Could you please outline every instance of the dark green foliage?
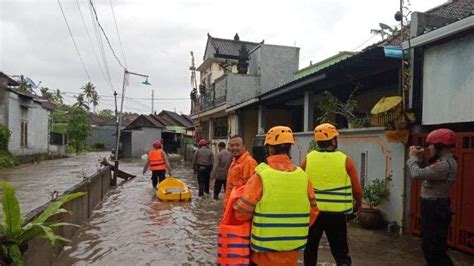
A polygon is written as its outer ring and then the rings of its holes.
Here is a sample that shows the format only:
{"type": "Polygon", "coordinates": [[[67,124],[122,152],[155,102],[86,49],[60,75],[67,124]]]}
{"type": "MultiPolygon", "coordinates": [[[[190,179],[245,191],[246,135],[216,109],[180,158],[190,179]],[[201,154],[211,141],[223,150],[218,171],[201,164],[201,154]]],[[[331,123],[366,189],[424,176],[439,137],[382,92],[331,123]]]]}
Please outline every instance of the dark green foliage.
{"type": "Polygon", "coordinates": [[[369,206],[371,208],[375,207],[381,204],[384,200],[388,198],[389,194],[387,189],[385,187],[385,180],[376,179],[371,182],[371,184],[363,188],[363,196],[365,201],[369,206]]]}
{"type": "Polygon", "coordinates": [[[90,124],[89,117],[88,113],[84,110],[78,107],[73,107],[69,110],[68,117],[69,117],[68,122],[66,129],[69,141],[69,142],[74,148],[76,152],[80,152],[85,145],[88,137],[92,129],[90,124]]]}

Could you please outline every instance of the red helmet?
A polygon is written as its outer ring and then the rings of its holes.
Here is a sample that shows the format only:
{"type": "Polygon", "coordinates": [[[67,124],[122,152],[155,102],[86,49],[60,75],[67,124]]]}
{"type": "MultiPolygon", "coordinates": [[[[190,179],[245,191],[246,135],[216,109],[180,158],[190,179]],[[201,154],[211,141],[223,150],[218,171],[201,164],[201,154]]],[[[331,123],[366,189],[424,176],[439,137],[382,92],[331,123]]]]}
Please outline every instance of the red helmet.
{"type": "Polygon", "coordinates": [[[158,139],[157,141],[153,142],[153,147],[158,149],[162,147],[161,143],[158,139]]]}
{"type": "Polygon", "coordinates": [[[446,145],[454,145],[455,143],[455,134],[452,130],[444,128],[440,129],[438,129],[431,132],[429,134],[427,137],[425,142],[429,144],[435,144],[440,143],[446,145]]]}
{"type": "Polygon", "coordinates": [[[198,143],[199,146],[203,146],[207,145],[207,141],[205,139],[201,139],[198,143]]]}

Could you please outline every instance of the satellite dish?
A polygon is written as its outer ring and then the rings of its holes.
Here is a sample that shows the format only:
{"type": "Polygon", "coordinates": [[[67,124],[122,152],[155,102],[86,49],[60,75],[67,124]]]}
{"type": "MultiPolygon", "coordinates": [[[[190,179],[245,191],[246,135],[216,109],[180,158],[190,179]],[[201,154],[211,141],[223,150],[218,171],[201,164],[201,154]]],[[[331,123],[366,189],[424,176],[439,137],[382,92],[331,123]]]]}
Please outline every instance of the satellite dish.
{"type": "Polygon", "coordinates": [[[380,29],[391,31],[389,32],[393,32],[393,29],[389,26],[383,23],[379,23],[379,26],[382,28],[380,29]]]}

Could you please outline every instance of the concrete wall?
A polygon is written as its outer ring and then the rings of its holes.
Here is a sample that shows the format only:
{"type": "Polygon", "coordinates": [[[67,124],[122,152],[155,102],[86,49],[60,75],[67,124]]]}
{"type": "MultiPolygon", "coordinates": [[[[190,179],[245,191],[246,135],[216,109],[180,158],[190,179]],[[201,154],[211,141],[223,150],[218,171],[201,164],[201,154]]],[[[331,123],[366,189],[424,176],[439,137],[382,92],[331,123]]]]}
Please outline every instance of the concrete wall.
{"type": "MultiPolygon", "coordinates": [[[[405,146],[401,143],[389,143],[385,137],[383,128],[364,128],[362,129],[350,129],[340,130],[339,145],[339,149],[349,155],[353,160],[356,166],[358,174],[361,179],[366,179],[366,184],[375,179],[381,179],[391,175],[393,179],[388,183],[388,187],[390,194],[389,199],[384,202],[380,208],[384,216],[384,219],[390,222],[395,221],[400,225],[404,223],[402,221],[404,214],[404,196],[405,178],[404,170],[405,156],[405,146]],[[362,154],[365,154],[365,162],[366,176],[361,176],[362,159],[362,154]]],[[[304,133],[295,133],[297,145],[292,148],[292,159],[295,164],[299,164],[306,156],[310,142],[313,138],[313,132],[306,132],[304,133]]]]}
{"type": "MultiPolygon", "coordinates": [[[[86,192],[87,194],[64,205],[65,209],[69,210],[72,214],[64,214],[54,217],[59,221],[72,223],[80,225],[88,221],[94,208],[101,202],[110,188],[110,181],[112,176],[110,168],[106,167],[82,182],[63,193],[68,194],[78,192],[86,192]]],[[[52,247],[47,240],[38,238],[33,240],[28,243],[28,248],[26,252],[23,256],[24,264],[31,266],[51,265],[62,249],[64,242],[59,242],[58,247],[52,247]]],[[[63,237],[71,239],[79,228],[69,226],[59,228],[54,232],[63,237]]],[[[32,211],[26,216],[25,223],[31,221],[41,213],[51,203],[48,203],[32,211]]]]}
{"type": "Polygon", "coordinates": [[[152,147],[152,143],[157,140],[161,140],[162,136],[161,135],[161,129],[157,128],[143,128],[140,130],[136,130],[132,131],[132,137],[131,141],[132,145],[132,152],[131,150],[132,157],[140,157],[144,154],[148,152],[152,147]]]}
{"type": "Polygon", "coordinates": [[[276,88],[293,80],[294,73],[298,70],[299,64],[299,48],[295,47],[291,47],[271,45],[262,45],[262,47],[256,51],[261,53],[260,72],[261,76],[260,85],[260,94],[276,88]]]}
{"type": "Polygon", "coordinates": [[[30,100],[29,102],[31,107],[28,110],[25,118],[28,122],[28,139],[26,148],[21,147],[21,125],[22,113],[20,103],[20,98],[16,93],[9,92],[8,95],[9,99],[8,110],[8,122],[9,128],[12,132],[11,139],[9,145],[9,150],[12,154],[17,156],[37,154],[38,153],[48,153],[49,117],[49,112],[38,103],[30,100]]]}
{"type": "Polygon", "coordinates": [[[247,150],[251,150],[254,145],[254,141],[258,132],[258,111],[254,109],[247,109],[241,112],[241,114],[240,119],[242,120],[240,124],[242,125],[242,136],[244,139],[247,150]]]}
{"type": "Polygon", "coordinates": [[[226,100],[227,106],[232,106],[250,99],[255,98],[258,94],[260,78],[261,77],[242,74],[238,74],[228,73],[225,79],[226,83],[225,85],[227,89],[226,100]]]}
{"type": "MultiPolygon", "coordinates": [[[[103,126],[99,127],[93,127],[92,131],[88,140],[88,144],[90,145],[94,145],[96,143],[101,142],[105,144],[105,148],[108,150],[114,149],[116,145],[116,127],[114,126],[103,126]]],[[[122,129],[124,128],[123,126],[122,129]]]]}
{"type": "Polygon", "coordinates": [[[8,94],[5,88],[0,87],[0,125],[6,125],[6,123],[7,121],[5,116],[7,108],[7,98],[8,94]]]}

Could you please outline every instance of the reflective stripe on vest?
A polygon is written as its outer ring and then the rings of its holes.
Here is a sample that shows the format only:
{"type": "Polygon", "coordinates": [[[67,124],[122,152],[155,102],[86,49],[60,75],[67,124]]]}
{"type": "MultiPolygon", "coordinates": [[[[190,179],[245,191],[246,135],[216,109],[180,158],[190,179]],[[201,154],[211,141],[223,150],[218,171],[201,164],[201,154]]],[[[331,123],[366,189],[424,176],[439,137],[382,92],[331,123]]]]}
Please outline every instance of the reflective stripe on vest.
{"type": "Polygon", "coordinates": [[[353,206],[353,202],[351,181],[346,169],[346,162],[347,156],[343,153],[339,151],[331,152],[325,152],[311,151],[306,158],[306,172],[310,177],[314,188],[317,205],[320,211],[327,212],[352,213],[353,206]]]}
{"type": "Polygon", "coordinates": [[[162,155],[162,149],[156,149],[150,151],[148,157],[149,162],[149,166],[150,170],[154,171],[161,170],[166,170],[166,163],[162,155]]]}
{"type": "Polygon", "coordinates": [[[219,225],[218,232],[219,230],[217,248],[218,257],[217,259],[218,265],[250,265],[250,234],[251,222],[249,221],[245,222],[239,221],[234,217],[233,205],[241,196],[244,190],[244,186],[233,189],[231,193],[225,209],[224,216],[219,225]]]}
{"type": "Polygon", "coordinates": [[[309,220],[310,204],[307,193],[308,185],[308,178],[306,173],[299,167],[293,172],[286,172],[273,169],[266,164],[262,163],[256,168],[256,172],[261,178],[263,189],[263,193],[262,197],[256,206],[252,224],[251,247],[255,252],[291,251],[304,249],[307,241],[307,236],[309,225],[309,220]]]}

